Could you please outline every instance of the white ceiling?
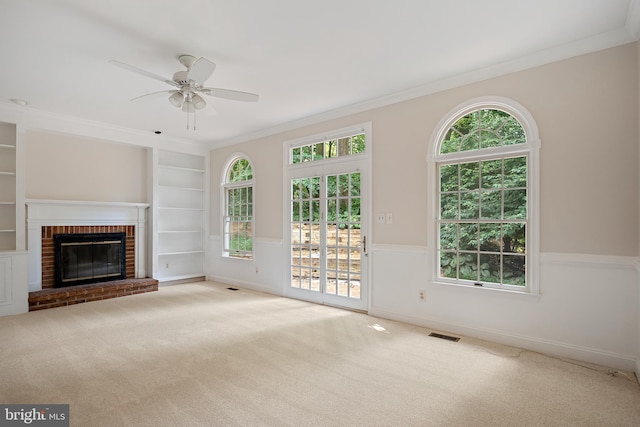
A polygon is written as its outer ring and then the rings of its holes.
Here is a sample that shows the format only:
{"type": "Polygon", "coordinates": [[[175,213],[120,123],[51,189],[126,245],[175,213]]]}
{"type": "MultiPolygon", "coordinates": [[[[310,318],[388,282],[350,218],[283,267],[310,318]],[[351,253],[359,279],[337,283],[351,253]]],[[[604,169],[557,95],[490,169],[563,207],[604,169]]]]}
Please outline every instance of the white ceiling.
{"type": "Polygon", "coordinates": [[[158,130],[171,137],[205,143],[212,147],[232,143],[344,114],[433,92],[440,89],[637,40],[640,32],[640,6],[636,0],[331,0],[315,1],[285,0],[0,0],[0,105],[10,103],[10,99],[25,99],[30,105],[24,109],[32,113],[44,112],[146,132],[158,130]],[[169,78],[184,67],[176,59],[182,53],[210,59],[218,66],[206,85],[260,94],[259,103],[246,103],[208,97],[218,115],[197,114],[197,130],[187,130],[187,115],[169,104],[168,94],[129,101],[138,95],[172,88],[164,83],[116,67],[107,61],[115,59],[169,78]]]}

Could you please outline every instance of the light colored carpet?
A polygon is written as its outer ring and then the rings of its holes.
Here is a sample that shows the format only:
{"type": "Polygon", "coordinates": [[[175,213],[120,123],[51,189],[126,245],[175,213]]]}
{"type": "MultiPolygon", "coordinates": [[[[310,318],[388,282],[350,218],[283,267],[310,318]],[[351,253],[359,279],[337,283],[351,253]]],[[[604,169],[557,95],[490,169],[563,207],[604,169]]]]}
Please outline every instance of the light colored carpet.
{"type": "Polygon", "coordinates": [[[640,426],[640,388],[632,373],[608,375],[605,367],[575,364],[535,353],[463,337],[457,344],[428,336],[429,330],[362,314],[244,290],[233,292],[220,284],[204,282],[163,287],[157,292],[0,318],[0,403],[70,403],[71,426],[527,426],[640,426]]]}

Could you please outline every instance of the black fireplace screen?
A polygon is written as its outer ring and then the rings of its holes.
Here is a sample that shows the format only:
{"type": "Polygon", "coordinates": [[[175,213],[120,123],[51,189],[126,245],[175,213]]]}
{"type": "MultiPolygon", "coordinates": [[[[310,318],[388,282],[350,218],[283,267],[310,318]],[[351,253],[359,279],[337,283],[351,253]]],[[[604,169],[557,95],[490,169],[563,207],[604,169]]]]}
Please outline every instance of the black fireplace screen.
{"type": "Polygon", "coordinates": [[[60,287],[122,279],[126,278],[126,268],[125,251],[126,234],[122,232],[109,233],[63,234],[54,235],[55,271],[55,286],[60,287]]]}

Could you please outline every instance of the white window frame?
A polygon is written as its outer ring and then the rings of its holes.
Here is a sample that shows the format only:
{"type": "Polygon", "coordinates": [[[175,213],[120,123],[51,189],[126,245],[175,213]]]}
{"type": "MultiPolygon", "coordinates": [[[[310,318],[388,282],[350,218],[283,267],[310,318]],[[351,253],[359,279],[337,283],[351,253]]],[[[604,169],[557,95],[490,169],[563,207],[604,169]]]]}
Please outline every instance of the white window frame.
{"type": "Polygon", "coordinates": [[[293,170],[297,168],[304,168],[310,165],[320,165],[329,163],[344,162],[360,158],[367,158],[371,149],[370,145],[371,125],[368,123],[358,126],[345,128],[322,134],[296,140],[285,143],[285,161],[288,169],[293,170]],[[310,146],[320,143],[325,143],[355,136],[365,134],[365,150],[360,153],[347,153],[330,157],[324,157],[320,159],[312,159],[308,161],[296,162],[293,161],[293,150],[299,148],[310,146]]]}
{"type": "Polygon", "coordinates": [[[540,140],[537,126],[533,117],[522,105],[508,98],[491,96],[472,99],[457,106],[451,110],[441,119],[431,137],[427,160],[429,197],[427,197],[431,236],[428,253],[432,270],[431,279],[433,283],[465,287],[470,288],[502,291],[536,295],[540,294],[539,283],[539,199],[539,158],[540,140]],[[526,285],[523,289],[510,286],[476,286],[472,283],[439,277],[440,264],[438,251],[439,243],[439,175],[438,164],[473,161],[505,157],[513,157],[527,155],[528,179],[527,184],[528,188],[527,207],[528,218],[527,233],[527,260],[526,285]],[[444,154],[440,154],[441,144],[447,132],[454,123],[466,115],[480,109],[496,109],[508,113],[519,121],[525,132],[526,142],[521,144],[444,154]]]}
{"type": "Polygon", "coordinates": [[[228,215],[228,204],[227,193],[229,189],[246,188],[252,188],[252,198],[251,202],[252,206],[251,225],[251,236],[252,242],[255,242],[255,169],[251,160],[245,153],[234,153],[228,159],[223,169],[223,173],[221,183],[221,205],[222,256],[230,259],[247,260],[254,260],[254,247],[252,243],[251,253],[246,256],[234,256],[233,252],[228,250],[229,244],[227,240],[228,233],[226,227],[226,219],[228,215]],[[242,159],[248,161],[252,171],[252,179],[238,182],[228,182],[231,167],[237,161],[242,159]]]}

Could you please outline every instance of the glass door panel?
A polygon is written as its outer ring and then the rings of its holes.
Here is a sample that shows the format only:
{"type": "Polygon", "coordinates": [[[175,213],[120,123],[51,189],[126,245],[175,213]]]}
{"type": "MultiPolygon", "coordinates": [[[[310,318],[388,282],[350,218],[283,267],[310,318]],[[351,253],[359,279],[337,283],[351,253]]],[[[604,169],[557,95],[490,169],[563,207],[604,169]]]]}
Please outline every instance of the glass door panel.
{"type": "Polygon", "coordinates": [[[299,298],[327,304],[365,310],[367,306],[363,289],[365,273],[365,245],[366,237],[363,231],[363,207],[367,205],[362,196],[363,192],[361,186],[362,174],[359,170],[331,173],[321,170],[318,175],[297,177],[290,180],[290,287],[287,293],[299,298]]]}

